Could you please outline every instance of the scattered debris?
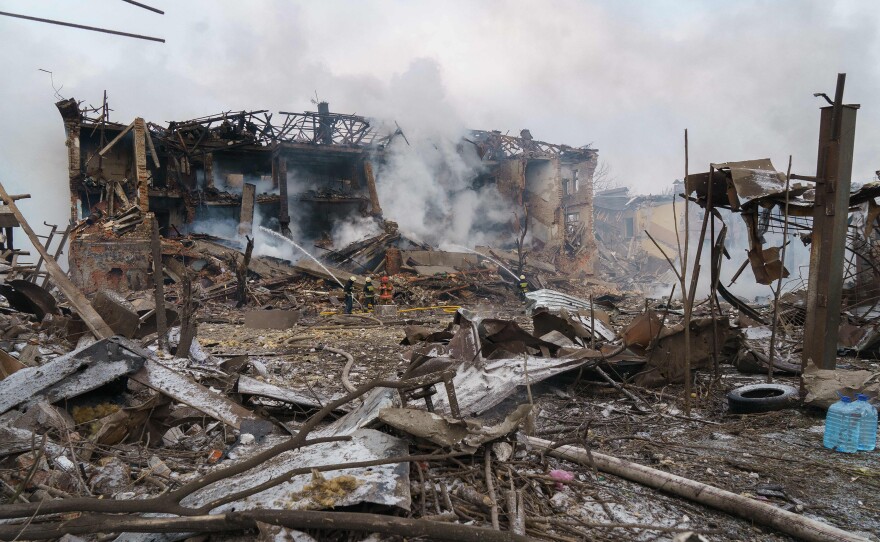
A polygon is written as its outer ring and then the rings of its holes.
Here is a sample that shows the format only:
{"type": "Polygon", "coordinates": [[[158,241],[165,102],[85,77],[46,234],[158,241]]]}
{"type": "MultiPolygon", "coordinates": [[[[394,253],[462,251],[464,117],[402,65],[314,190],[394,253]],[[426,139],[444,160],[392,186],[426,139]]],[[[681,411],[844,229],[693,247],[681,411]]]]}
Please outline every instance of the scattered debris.
{"type": "Polygon", "coordinates": [[[473,130],[457,149],[485,166],[474,183],[493,186],[505,201],[517,203],[513,219],[496,224],[494,245],[462,247],[416,240],[385,215],[379,196],[389,146],[404,133],[361,116],[333,114],[324,102],[317,113],[230,112],[161,126],[136,119],[128,125],[109,122],[106,100],[99,112],[70,99],[57,103],[67,130],[71,211],[69,277],[35,234],[1,185],[0,227],[24,229],[41,259],[29,267],[7,233],[0,292],[0,421],[0,539],[228,540],[230,536],[277,540],[378,540],[380,536],[450,540],[652,540],[779,539],[868,541],[880,528],[873,504],[876,470],[865,455],[842,457],[821,448],[821,416],[801,406],[798,384],[806,391],[805,406],[825,408],[841,393],[880,395],[880,366],[870,356],[880,348],[876,271],[880,185],[870,183],[849,194],[851,238],[836,240],[864,263],[848,266],[841,327],[831,326],[840,356],[806,363],[807,322],[814,318],[815,283],[754,302],[732,294],[718,277],[737,235],[748,246],[733,281],[750,265],[757,284],[772,284],[794,272],[787,257],[763,236],[781,224],[816,247],[808,217],[820,208],[820,192],[764,160],[711,164],[709,173],[690,175],[667,196],[631,196],[625,188],[591,193],[598,150],[537,142],[526,129],[518,137],[473,130]],[[680,275],[679,241],[692,235],[691,213],[701,219],[699,247],[708,246],[708,263],[680,275]],[[236,215],[231,232],[217,237],[198,232],[200,223],[225,214],[236,215]],[[333,234],[342,218],[367,224],[358,240],[333,234]],[[285,249],[260,250],[258,235],[266,232],[285,249]],[[293,240],[295,225],[314,241],[307,250],[293,240]],[[306,188],[290,181],[299,174],[312,180],[306,188]]]}

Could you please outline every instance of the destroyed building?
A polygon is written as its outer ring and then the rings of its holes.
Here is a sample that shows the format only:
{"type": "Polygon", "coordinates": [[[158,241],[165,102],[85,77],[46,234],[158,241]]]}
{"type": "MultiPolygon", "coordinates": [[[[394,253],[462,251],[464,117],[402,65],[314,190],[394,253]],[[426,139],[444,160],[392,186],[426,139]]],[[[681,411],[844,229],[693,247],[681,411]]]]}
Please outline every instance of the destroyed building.
{"type": "MultiPolygon", "coordinates": [[[[455,151],[480,159],[471,183],[504,196],[513,217],[496,224],[523,246],[476,246],[467,253],[446,252],[401,234],[380,190],[394,145],[407,144],[400,129],[364,135],[373,121],[331,115],[325,107],[274,127],[267,112],[228,114],[160,127],[137,120],[129,125],[108,123],[106,101],[100,112],[61,102],[70,139],[72,224],[54,254],[71,238],[71,280],[50,252],[53,229],[44,245],[10,195],[0,182],[0,226],[21,228],[41,257],[34,269],[18,267],[0,291],[0,423],[0,538],[140,542],[159,539],[273,539],[363,541],[382,537],[447,540],[675,541],[756,540],[875,541],[880,522],[873,508],[876,455],[839,453],[823,441],[820,415],[800,407],[827,408],[842,393],[880,394],[880,363],[864,349],[880,341],[871,271],[860,294],[811,277],[807,290],[780,295],[787,243],[807,242],[814,253],[838,247],[834,281],[858,285],[855,256],[873,271],[880,182],[850,190],[847,170],[832,178],[824,167],[795,185],[767,159],[709,164],[709,172],[687,175],[680,198],[693,201],[684,221],[668,196],[631,197],[624,189],[592,196],[589,181],[597,151],[538,143],[525,130],[517,139],[495,132],[469,132],[455,151]],[[285,262],[240,241],[262,225],[281,238],[287,228],[318,245],[335,219],[352,216],[381,223],[381,233],[331,249],[314,261],[285,262]],[[634,283],[654,246],[681,288],[659,300],[603,285],[595,275],[634,283]],[[774,303],[753,304],[728,292],[717,276],[741,261],[761,285],[776,285],[774,303]],[[680,238],[704,271],[685,276],[675,254],[680,238]],[[522,266],[538,286],[513,290],[505,264],[522,266]],[[392,275],[372,304],[364,275],[381,270],[392,275]],[[196,231],[213,220],[233,224],[225,243],[196,231]],[[809,358],[807,346],[818,337],[834,348],[831,356],[809,358]],[[811,335],[809,323],[834,295],[836,306],[811,335]],[[736,223],[746,232],[748,249],[728,243],[736,223]],[[826,198],[839,189],[838,214],[830,216],[826,198]],[[838,222],[837,236],[822,235],[826,216],[838,222]],[[351,275],[362,306],[353,312],[351,275]],[[592,246],[593,216],[601,249],[592,246]],[[579,275],[595,262],[594,277],[579,275]],[[34,284],[43,274],[52,286],[34,284]]],[[[852,132],[841,145],[851,154],[852,132]]],[[[823,110],[823,135],[832,117],[823,110]]]]}
{"type": "MultiPolygon", "coordinates": [[[[627,187],[610,188],[594,194],[593,205],[595,238],[601,249],[598,255],[601,276],[610,283],[631,284],[637,278],[642,281],[635,289],[649,292],[657,286],[674,282],[675,278],[669,269],[663,254],[677,255],[677,232],[685,233],[685,202],[675,200],[683,190],[683,184],[677,180],[672,186],[672,191],[667,194],[633,195],[627,187]]],[[[696,213],[700,209],[692,204],[692,211],[696,213]]],[[[690,226],[700,223],[695,219],[690,226]]]]}
{"type": "MultiPolygon", "coordinates": [[[[238,236],[249,235],[256,223],[289,235],[292,221],[303,239],[325,241],[335,222],[350,217],[396,218],[384,216],[377,186],[382,184],[381,172],[392,140],[406,137],[401,130],[366,117],[331,113],[327,103],[320,103],[317,112],[271,113],[266,110],[231,112],[161,125],[138,118],[127,125],[109,121],[106,100],[100,108],[87,108],[72,98],[57,103],[66,131],[72,221],[117,217],[100,228],[81,227],[72,231],[69,257],[73,281],[90,293],[104,286],[134,290],[145,288],[149,247],[149,228],[138,228],[141,213],[153,212],[165,237],[172,237],[197,225],[213,221],[238,223],[238,236]],[[136,206],[130,217],[118,215],[136,206]]],[[[594,248],[592,229],[592,175],[599,152],[589,147],[577,148],[534,140],[527,129],[518,138],[495,132],[473,131],[461,140],[458,152],[477,156],[481,166],[471,182],[474,189],[491,183],[512,210],[509,220],[499,225],[498,245],[508,249],[518,232],[527,233],[531,251],[570,273],[591,273],[594,248]]]]}

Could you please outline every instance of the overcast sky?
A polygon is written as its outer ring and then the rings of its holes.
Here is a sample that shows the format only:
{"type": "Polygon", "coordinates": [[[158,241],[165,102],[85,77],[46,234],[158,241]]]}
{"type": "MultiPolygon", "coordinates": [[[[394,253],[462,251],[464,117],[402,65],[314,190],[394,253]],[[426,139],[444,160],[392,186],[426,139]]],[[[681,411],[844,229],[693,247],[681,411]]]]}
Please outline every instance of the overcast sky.
{"type": "Polygon", "coordinates": [[[860,103],[853,180],[869,181],[880,166],[880,103],[876,102],[880,65],[877,2],[791,1],[531,1],[509,2],[442,1],[314,2],[143,0],[166,11],[164,17],[117,0],[0,0],[0,10],[162,37],[165,45],[0,16],[0,179],[10,192],[31,192],[35,198],[21,206],[28,215],[63,223],[69,206],[63,128],[48,75],[37,68],[52,70],[60,95],[99,105],[103,89],[109,92],[113,120],[127,124],[135,115],[160,123],[234,109],[313,110],[312,98],[329,101],[332,111],[395,117],[404,129],[425,122],[517,132],[528,127],[536,139],[578,146],[592,143],[620,182],[640,192],[660,192],[683,174],[683,129],[689,128],[692,170],[706,170],[707,163],[768,157],[783,171],[792,153],[795,173],[815,174],[819,107],[824,104],[812,92],[833,93],[837,72],[847,72],[846,102],[860,103]]]}

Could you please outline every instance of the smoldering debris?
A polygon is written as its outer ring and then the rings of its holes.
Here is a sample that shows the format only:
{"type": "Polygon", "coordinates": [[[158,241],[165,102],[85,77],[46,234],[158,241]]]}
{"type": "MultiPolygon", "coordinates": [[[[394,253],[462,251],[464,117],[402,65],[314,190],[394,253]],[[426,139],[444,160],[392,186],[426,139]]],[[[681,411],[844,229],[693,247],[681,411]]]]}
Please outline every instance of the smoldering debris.
{"type": "Polygon", "coordinates": [[[591,178],[598,151],[488,131],[441,130],[427,136],[361,116],[332,113],[325,102],[305,113],[232,112],[160,126],[141,120],[118,125],[73,101],[59,102],[70,146],[71,228],[42,245],[1,185],[5,265],[0,324],[0,511],[2,539],[147,540],[157,538],[292,537],[305,540],[372,540],[382,536],[447,540],[677,540],[800,537],[811,540],[870,540],[880,526],[869,505],[875,486],[870,455],[837,453],[822,448],[821,411],[837,393],[876,393],[878,325],[875,303],[876,184],[849,193],[853,221],[847,249],[870,264],[845,266],[836,369],[802,364],[812,311],[810,290],[794,288],[754,301],[733,290],[728,279],[777,284],[791,263],[765,236],[790,226],[811,243],[822,242],[801,218],[818,204],[767,161],[713,164],[708,175],[690,176],[671,196],[634,198],[621,190],[592,195],[591,178]],[[677,244],[696,235],[707,256],[687,263],[709,270],[682,274],[677,244]],[[20,228],[40,250],[33,265],[14,242],[20,228]],[[702,228],[680,223],[684,197],[702,228]],[[727,257],[755,276],[720,272],[727,257]],[[56,262],[69,241],[70,275],[56,262]],[[737,234],[750,243],[748,257],[735,252],[737,234]]]}

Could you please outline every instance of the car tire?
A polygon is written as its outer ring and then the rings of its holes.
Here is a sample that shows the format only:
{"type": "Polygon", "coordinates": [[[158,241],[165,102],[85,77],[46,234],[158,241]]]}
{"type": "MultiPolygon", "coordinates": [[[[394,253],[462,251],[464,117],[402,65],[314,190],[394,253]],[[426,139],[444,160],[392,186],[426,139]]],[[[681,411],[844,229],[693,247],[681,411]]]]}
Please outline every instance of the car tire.
{"type": "Polygon", "coordinates": [[[730,413],[743,414],[767,412],[781,410],[797,406],[800,398],[798,389],[791,386],[779,384],[753,384],[734,389],[727,394],[730,413]]]}

